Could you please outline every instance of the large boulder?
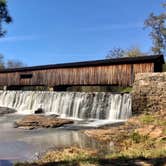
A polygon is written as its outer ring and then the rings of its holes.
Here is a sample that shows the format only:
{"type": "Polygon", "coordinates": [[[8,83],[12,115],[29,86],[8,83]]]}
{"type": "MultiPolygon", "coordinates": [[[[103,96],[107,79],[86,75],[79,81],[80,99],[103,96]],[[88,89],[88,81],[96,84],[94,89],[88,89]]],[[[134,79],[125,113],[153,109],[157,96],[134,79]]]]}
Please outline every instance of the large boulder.
{"type": "Polygon", "coordinates": [[[25,117],[22,120],[15,122],[15,127],[20,128],[28,129],[45,128],[54,128],[62,126],[66,124],[70,124],[74,122],[71,120],[57,118],[52,116],[36,115],[29,115],[25,117]]]}

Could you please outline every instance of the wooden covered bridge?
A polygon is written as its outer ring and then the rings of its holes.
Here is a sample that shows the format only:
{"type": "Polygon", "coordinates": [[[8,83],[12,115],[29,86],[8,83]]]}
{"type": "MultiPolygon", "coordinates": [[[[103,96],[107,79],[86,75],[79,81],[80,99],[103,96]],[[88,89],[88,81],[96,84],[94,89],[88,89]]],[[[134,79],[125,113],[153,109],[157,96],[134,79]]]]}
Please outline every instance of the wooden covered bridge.
{"type": "Polygon", "coordinates": [[[0,70],[0,86],[47,86],[51,87],[58,86],[68,86],[79,85],[77,86],[86,85],[111,85],[130,86],[132,85],[136,73],[153,72],[162,72],[162,65],[164,62],[163,55],[154,55],[152,56],[148,56],[128,58],[129,57],[114,59],[108,59],[93,61],[89,61],[73,63],[58,64],[41,66],[28,67],[12,69],[8,69],[0,70]]]}

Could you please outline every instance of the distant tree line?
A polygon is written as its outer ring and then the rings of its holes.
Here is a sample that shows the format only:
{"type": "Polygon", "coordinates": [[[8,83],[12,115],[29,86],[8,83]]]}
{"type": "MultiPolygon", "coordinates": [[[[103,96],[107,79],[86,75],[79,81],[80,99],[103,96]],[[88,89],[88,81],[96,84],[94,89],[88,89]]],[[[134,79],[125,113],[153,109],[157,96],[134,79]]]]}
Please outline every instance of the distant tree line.
{"type": "Polygon", "coordinates": [[[134,46],[128,49],[123,49],[119,47],[116,47],[109,51],[109,52],[106,57],[107,58],[115,58],[130,57],[145,56],[146,54],[142,52],[140,48],[136,46],[134,46]]]}
{"type": "Polygon", "coordinates": [[[0,69],[12,68],[16,68],[25,67],[26,65],[20,61],[18,60],[9,60],[5,61],[4,58],[4,57],[1,53],[0,56],[0,69]]]}

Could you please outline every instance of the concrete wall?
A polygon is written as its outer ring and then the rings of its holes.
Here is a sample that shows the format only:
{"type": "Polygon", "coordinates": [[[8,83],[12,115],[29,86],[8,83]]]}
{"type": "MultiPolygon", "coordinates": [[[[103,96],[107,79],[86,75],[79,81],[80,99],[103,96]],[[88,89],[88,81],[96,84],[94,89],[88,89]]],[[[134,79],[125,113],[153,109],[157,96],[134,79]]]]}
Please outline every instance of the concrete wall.
{"type": "Polygon", "coordinates": [[[166,110],[166,72],[162,73],[140,73],[136,75],[135,80],[133,87],[132,94],[133,112],[147,111],[151,111],[166,110]]]}

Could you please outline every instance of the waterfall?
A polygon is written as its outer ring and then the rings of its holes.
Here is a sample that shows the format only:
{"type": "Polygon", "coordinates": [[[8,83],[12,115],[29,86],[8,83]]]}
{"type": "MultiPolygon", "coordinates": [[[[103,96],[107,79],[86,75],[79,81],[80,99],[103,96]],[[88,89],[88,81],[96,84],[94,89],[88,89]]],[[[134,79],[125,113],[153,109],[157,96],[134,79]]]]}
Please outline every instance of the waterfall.
{"type": "Polygon", "coordinates": [[[20,113],[32,114],[38,109],[42,109],[45,114],[54,114],[58,115],[63,118],[84,119],[99,119],[116,120],[120,119],[125,120],[131,116],[131,94],[114,94],[106,92],[93,92],[89,93],[75,92],[60,92],[38,91],[0,91],[0,107],[6,107],[16,109],[20,113]]]}

